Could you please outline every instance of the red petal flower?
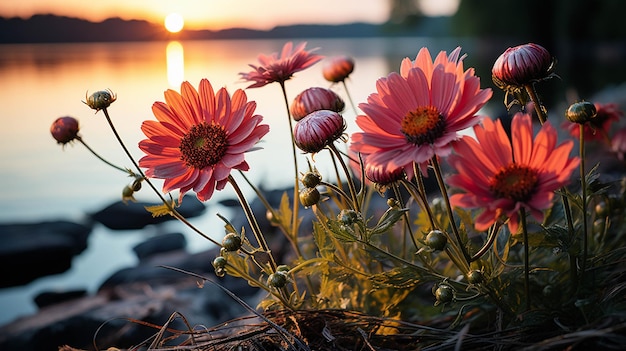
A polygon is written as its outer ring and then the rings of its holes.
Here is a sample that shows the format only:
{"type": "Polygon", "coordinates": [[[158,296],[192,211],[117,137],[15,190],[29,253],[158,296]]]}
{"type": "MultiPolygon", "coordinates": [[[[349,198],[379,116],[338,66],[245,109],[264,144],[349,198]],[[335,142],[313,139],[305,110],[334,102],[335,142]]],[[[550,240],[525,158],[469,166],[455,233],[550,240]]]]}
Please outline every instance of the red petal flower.
{"type": "Polygon", "coordinates": [[[474,75],[474,69],[464,70],[459,47],[448,55],[442,51],[433,61],[427,48],[421,48],[414,63],[407,58],[402,61],[400,74],[392,73],[376,82],[377,92],[370,95],[367,102],[358,105],[365,114],[357,116],[356,122],[363,131],[352,134],[351,151],[362,154],[365,161],[389,170],[403,167],[409,180],[413,175],[413,162],[424,166],[434,155],[447,156],[452,152],[451,142],[460,138],[459,131],[470,127],[479,122],[479,116],[474,114],[488,101],[492,94],[491,89],[480,89],[480,79],[474,75]]]}
{"type": "Polygon", "coordinates": [[[472,209],[483,209],[482,213],[476,217],[475,228],[481,231],[485,230],[503,216],[509,219],[508,225],[511,233],[517,233],[519,222],[519,211],[523,206],[540,223],[543,219],[545,210],[551,206],[555,191],[567,184],[573,171],[579,165],[579,157],[568,157],[573,147],[573,141],[567,141],[556,147],[558,133],[547,121],[541,128],[534,140],[532,122],[529,114],[517,113],[512,120],[512,143],[505,132],[500,121],[494,122],[487,118],[481,124],[474,127],[476,139],[466,136],[454,145],[455,154],[451,155],[448,160],[458,173],[450,176],[447,180],[450,185],[461,191],[450,197],[453,206],[472,209]]]}
{"type": "Polygon", "coordinates": [[[166,102],[154,102],[152,110],[158,121],[144,121],[141,128],[148,138],[140,142],[139,147],[147,154],[138,161],[141,167],[147,168],[146,175],[150,177],[164,179],[163,192],[169,192],[175,189],[180,189],[179,202],[187,191],[193,190],[201,202],[210,199],[215,189],[223,190],[232,169],[245,171],[250,168],[244,158],[244,153],[253,149],[255,145],[269,130],[269,125],[260,124],[262,116],[253,114],[257,104],[253,101],[248,102],[245,92],[239,89],[231,97],[224,87],[215,93],[209,81],[203,78],[200,83],[198,92],[188,81],[181,84],[181,94],[170,89],[164,93],[166,102]]]}
{"type": "Polygon", "coordinates": [[[248,73],[240,73],[243,79],[254,83],[246,88],[251,88],[262,87],[268,84],[275,82],[283,83],[292,77],[294,73],[301,71],[311,66],[321,60],[324,56],[312,54],[316,49],[305,51],[306,41],[293,48],[292,42],[287,42],[284,46],[280,55],[274,53],[268,56],[262,54],[258,56],[259,66],[252,64],[248,65],[254,69],[248,73]]]}

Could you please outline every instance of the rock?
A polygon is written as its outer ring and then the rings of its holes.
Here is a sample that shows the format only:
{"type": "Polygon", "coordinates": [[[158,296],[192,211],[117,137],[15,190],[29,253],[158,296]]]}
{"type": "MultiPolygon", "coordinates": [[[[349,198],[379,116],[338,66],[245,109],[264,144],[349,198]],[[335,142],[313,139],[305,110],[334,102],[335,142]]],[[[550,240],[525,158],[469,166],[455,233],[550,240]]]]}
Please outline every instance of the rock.
{"type": "Polygon", "coordinates": [[[2,243],[0,247],[0,263],[2,278],[0,282],[0,288],[23,285],[43,276],[65,272],[71,267],[72,258],[86,249],[88,236],[92,230],[92,226],[62,220],[33,223],[17,223],[0,225],[0,239],[2,243]]]}
{"type": "Polygon", "coordinates": [[[75,290],[59,291],[45,291],[38,294],[33,300],[40,309],[48,306],[58,304],[62,302],[68,301],[86,296],[88,291],[85,289],[73,289],[75,290]]]}
{"type": "Polygon", "coordinates": [[[167,265],[187,270],[216,282],[235,293],[253,307],[259,302],[260,294],[258,289],[249,286],[245,280],[231,277],[219,278],[215,276],[211,262],[220,251],[215,249],[191,255],[181,250],[151,256],[134,267],[130,267],[115,274],[104,283],[96,294],[42,307],[35,315],[22,317],[9,324],[0,327],[0,350],[56,350],[64,344],[81,349],[94,349],[94,340],[101,350],[112,346],[123,348],[141,344],[160,330],[138,323],[145,322],[160,326],[166,325],[177,330],[188,330],[181,317],[185,318],[191,326],[198,325],[212,326],[246,314],[246,310],[213,283],[201,284],[203,279],[157,266],[167,265]]]}
{"type": "MultiPolygon", "coordinates": [[[[158,205],[157,203],[139,202],[131,202],[125,203],[121,201],[117,201],[107,206],[103,209],[90,215],[92,219],[113,230],[127,230],[140,229],[151,224],[156,224],[176,219],[170,215],[155,217],[144,207],[158,205]]],[[[199,201],[195,196],[187,195],[184,198],[180,206],[176,209],[183,217],[188,218],[199,216],[204,212],[206,208],[205,204],[199,201]]]]}
{"type": "Polygon", "coordinates": [[[171,233],[160,235],[150,238],[143,242],[133,247],[133,251],[140,260],[143,260],[153,255],[172,251],[184,249],[187,243],[185,237],[182,233],[171,233]]]}

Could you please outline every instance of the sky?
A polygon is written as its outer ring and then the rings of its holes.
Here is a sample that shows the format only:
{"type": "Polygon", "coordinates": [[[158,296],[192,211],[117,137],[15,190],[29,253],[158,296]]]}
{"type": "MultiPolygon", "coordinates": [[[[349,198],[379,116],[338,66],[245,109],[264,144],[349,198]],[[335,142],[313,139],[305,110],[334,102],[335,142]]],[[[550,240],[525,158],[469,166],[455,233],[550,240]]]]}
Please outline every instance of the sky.
{"type": "MultiPolygon", "coordinates": [[[[362,22],[381,23],[385,21],[389,12],[390,0],[322,0],[308,1],[286,0],[116,0],[95,1],[75,0],[54,1],[45,0],[22,0],[18,1],[0,1],[0,17],[20,17],[27,18],[34,14],[51,14],[82,18],[97,22],[112,17],[120,17],[124,19],[141,19],[161,24],[168,14],[174,12],[181,14],[185,21],[185,29],[208,29],[215,30],[236,27],[242,27],[265,30],[280,25],[307,23],[321,23],[328,24],[345,23],[358,21],[362,22]]],[[[418,0],[420,8],[426,16],[446,16],[454,13],[460,0],[418,0]]]]}

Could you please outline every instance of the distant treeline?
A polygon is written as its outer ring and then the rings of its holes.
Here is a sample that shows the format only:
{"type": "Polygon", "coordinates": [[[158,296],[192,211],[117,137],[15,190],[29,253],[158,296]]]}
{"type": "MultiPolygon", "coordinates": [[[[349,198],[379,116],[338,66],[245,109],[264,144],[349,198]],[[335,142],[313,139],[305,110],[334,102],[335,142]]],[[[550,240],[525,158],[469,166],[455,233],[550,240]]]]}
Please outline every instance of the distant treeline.
{"type": "Polygon", "coordinates": [[[217,31],[203,30],[187,30],[174,34],[167,32],[162,25],[140,20],[125,20],[118,18],[112,18],[97,23],[75,18],[51,15],[35,15],[27,19],[19,18],[0,18],[0,43],[92,42],[141,41],[179,39],[233,39],[256,38],[262,39],[281,38],[308,38],[361,37],[416,35],[423,35],[427,30],[429,35],[447,35],[448,22],[446,18],[426,18],[415,26],[407,27],[401,27],[384,24],[356,23],[333,25],[303,25],[281,26],[265,31],[241,28],[234,28],[217,31]]]}

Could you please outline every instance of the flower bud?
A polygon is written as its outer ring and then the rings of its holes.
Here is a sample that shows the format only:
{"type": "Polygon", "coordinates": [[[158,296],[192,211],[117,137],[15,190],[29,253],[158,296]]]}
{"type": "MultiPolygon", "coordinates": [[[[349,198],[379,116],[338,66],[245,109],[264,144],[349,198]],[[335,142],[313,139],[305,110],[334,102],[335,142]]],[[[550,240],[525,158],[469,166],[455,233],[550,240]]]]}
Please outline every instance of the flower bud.
{"type": "Polygon", "coordinates": [[[484,277],[483,273],[479,270],[472,270],[467,273],[467,278],[469,283],[472,284],[479,284],[483,282],[484,281],[484,277]]]}
{"type": "Polygon", "coordinates": [[[335,83],[344,81],[354,70],[354,61],[352,58],[345,56],[338,56],[331,59],[327,61],[323,67],[323,75],[325,79],[331,82],[335,83]]]}
{"type": "Polygon", "coordinates": [[[107,89],[108,90],[97,91],[93,93],[88,97],[86,97],[87,102],[83,102],[91,108],[97,111],[108,108],[115,100],[116,102],[117,96],[111,90],[107,89]]]}
{"type": "Polygon", "coordinates": [[[321,175],[317,172],[307,172],[302,178],[301,180],[304,186],[308,188],[313,188],[320,184],[320,183],[322,179],[321,175]]]}
{"type": "Polygon", "coordinates": [[[299,196],[300,202],[303,206],[308,207],[309,207],[318,203],[321,197],[321,195],[317,189],[315,188],[304,188],[300,190],[299,196]]]}
{"type": "Polygon", "coordinates": [[[404,178],[404,168],[401,167],[393,169],[388,169],[388,164],[382,164],[378,165],[370,163],[367,163],[365,167],[365,174],[366,178],[376,184],[384,186],[388,185],[404,178]]]}
{"type": "Polygon", "coordinates": [[[439,305],[440,304],[445,304],[453,301],[454,297],[454,291],[452,287],[444,283],[439,285],[434,289],[433,293],[436,299],[435,306],[439,305]]]}
{"type": "Polygon", "coordinates": [[[538,44],[530,43],[509,48],[497,58],[492,69],[492,78],[495,85],[504,90],[510,90],[509,86],[520,87],[530,84],[532,82],[542,80],[551,77],[554,69],[555,61],[547,50],[538,44]]]}
{"type": "Polygon", "coordinates": [[[229,233],[223,238],[222,242],[222,246],[225,250],[230,252],[239,250],[240,249],[242,245],[242,241],[241,237],[234,233],[229,233]]]}
{"type": "Polygon", "coordinates": [[[425,244],[432,249],[438,251],[440,251],[444,249],[447,243],[447,238],[445,234],[441,231],[439,230],[433,230],[428,233],[428,234],[425,239],[425,244]]]}
{"type": "Polygon", "coordinates": [[[343,117],[336,112],[328,110],[319,110],[309,114],[298,122],[294,129],[294,137],[296,145],[302,150],[309,153],[317,153],[332,143],[340,137],[346,129],[346,125],[343,117]]]}
{"type": "Polygon", "coordinates": [[[60,144],[64,145],[74,140],[78,137],[79,125],[78,120],[72,117],[67,116],[58,118],[53,122],[50,128],[50,131],[54,139],[60,144]]]}
{"type": "Polygon", "coordinates": [[[290,111],[293,119],[299,121],[307,115],[315,111],[322,110],[328,110],[336,112],[342,112],[345,107],[345,103],[342,98],[333,91],[329,89],[318,87],[313,87],[305,90],[295,97],[290,107],[290,111]]]}
{"type": "Polygon", "coordinates": [[[343,210],[341,210],[341,211],[337,217],[340,222],[345,225],[350,226],[355,223],[359,221],[359,217],[360,217],[359,213],[353,210],[345,209],[343,210]]]}
{"type": "Polygon", "coordinates": [[[268,279],[268,283],[267,284],[272,287],[279,288],[283,288],[286,284],[288,280],[287,274],[281,270],[269,275],[268,279]]]}
{"type": "Polygon", "coordinates": [[[225,267],[227,263],[227,259],[225,257],[221,256],[217,256],[212,263],[215,269],[222,268],[224,268],[225,267]]]}
{"type": "Polygon", "coordinates": [[[596,117],[597,112],[596,108],[594,104],[590,102],[582,101],[570,105],[565,114],[566,118],[572,123],[583,124],[590,121],[596,117]]]}
{"type": "Polygon", "coordinates": [[[135,202],[136,202],[136,199],[134,197],[134,193],[135,191],[129,186],[125,186],[122,192],[122,202],[127,205],[128,201],[135,202]]]}

